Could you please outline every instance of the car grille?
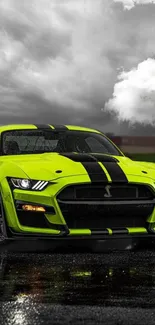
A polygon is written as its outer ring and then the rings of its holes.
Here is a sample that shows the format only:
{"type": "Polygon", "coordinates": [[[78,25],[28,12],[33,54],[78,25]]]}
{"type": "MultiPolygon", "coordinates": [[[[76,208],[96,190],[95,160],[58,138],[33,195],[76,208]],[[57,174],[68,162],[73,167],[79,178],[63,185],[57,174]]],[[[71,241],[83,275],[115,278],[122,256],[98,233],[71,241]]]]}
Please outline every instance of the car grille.
{"type": "Polygon", "coordinates": [[[110,191],[112,198],[104,197],[105,192],[105,186],[84,185],[70,186],[64,189],[57,197],[58,203],[64,218],[69,228],[88,228],[97,230],[107,228],[138,227],[145,227],[147,218],[153,211],[154,204],[149,202],[154,198],[152,191],[147,186],[141,185],[130,185],[126,186],[112,185],[110,191]],[[127,205],[124,200],[128,201],[127,205]],[[132,204],[133,199],[134,203],[132,204]]]}
{"type": "Polygon", "coordinates": [[[69,228],[84,228],[97,229],[101,229],[109,227],[118,227],[116,228],[125,227],[146,227],[146,220],[148,216],[152,213],[154,205],[153,204],[121,205],[112,205],[108,206],[98,205],[90,205],[86,204],[82,205],[59,203],[63,216],[69,228]]]}
{"type": "MultiPolygon", "coordinates": [[[[100,185],[72,185],[74,186],[69,186],[64,189],[58,196],[57,198],[60,200],[66,201],[67,200],[71,201],[71,200],[75,201],[96,200],[103,200],[107,199],[107,193],[106,186],[100,185]]],[[[123,199],[127,200],[131,200],[135,199],[139,200],[144,199],[151,199],[154,197],[153,193],[149,187],[142,185],[120,185],[115,184],[117,185],[110,185],[109,192],[110,190],[111,197],[108,198],[108,200],[123,200],[123,199]]]]}

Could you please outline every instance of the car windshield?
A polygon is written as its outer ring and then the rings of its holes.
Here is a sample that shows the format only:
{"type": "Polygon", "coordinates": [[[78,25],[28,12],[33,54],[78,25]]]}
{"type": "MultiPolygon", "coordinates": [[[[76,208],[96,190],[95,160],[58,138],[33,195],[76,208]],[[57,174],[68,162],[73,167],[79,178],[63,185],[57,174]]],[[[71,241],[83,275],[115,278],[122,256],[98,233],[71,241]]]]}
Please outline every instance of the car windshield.
{"type": "Polygon", "coordinates": [[[64,131],[55,131],[51,129],[50,131],[40,130],[27,130],[5,131],[2,135],[2,154],[7,155],[30,154],[34,154],[48,152],[56,152],[61,153],[68,152],[91,153],[99,153],[115,155],[122,155],[119,151],[104,135],[93,132],[77,131],[70,131],[72,130],[64,131]]]}

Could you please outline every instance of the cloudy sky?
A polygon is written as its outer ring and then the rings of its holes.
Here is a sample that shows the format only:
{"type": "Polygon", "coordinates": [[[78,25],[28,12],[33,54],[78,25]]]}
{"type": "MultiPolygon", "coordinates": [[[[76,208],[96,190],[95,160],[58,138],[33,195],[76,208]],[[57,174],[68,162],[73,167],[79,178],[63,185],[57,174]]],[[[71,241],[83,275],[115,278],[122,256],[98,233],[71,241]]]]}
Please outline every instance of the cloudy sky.
{"type": "Polygon", "coordinates": [[[142,134],[155,133],[154,123],[155,119],[155,0],[38,0],[0,0],[0,124],[13,123],[67,123],[90,126],[100,129],[106,132],[142,134]]]}

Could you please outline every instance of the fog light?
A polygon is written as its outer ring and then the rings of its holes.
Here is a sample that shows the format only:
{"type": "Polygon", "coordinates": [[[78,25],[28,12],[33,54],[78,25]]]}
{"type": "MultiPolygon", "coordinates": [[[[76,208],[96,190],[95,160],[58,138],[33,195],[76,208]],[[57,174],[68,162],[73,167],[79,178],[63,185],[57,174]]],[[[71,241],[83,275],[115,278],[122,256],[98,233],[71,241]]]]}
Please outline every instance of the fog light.
{"type": "Polygon", "coordinates": [[[41,206],[26,205],[22,205],[22,209],[26,211],[33,211],[42,212],[46,212],[45,208],[41,206]]]}

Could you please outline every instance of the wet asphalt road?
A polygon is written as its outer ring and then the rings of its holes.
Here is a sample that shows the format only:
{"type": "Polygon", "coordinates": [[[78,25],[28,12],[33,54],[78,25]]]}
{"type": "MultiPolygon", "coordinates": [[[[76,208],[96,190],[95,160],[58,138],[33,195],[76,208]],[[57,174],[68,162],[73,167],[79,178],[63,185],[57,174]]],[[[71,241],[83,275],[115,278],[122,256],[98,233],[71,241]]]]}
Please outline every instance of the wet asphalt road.
{"type": "Polygon", "coordinates": [[[1,252],[0,263],[0,324],[26,325],[33,324],[76,324],[116,324],[114,325],[132,324],[136,325],[143,324],[155,324],[155,251],[147,251],[103,253],[105,254],[80,253],[76,252],[72,253],[15,253],[1,252]]]}

